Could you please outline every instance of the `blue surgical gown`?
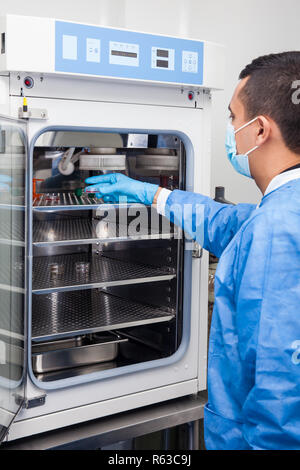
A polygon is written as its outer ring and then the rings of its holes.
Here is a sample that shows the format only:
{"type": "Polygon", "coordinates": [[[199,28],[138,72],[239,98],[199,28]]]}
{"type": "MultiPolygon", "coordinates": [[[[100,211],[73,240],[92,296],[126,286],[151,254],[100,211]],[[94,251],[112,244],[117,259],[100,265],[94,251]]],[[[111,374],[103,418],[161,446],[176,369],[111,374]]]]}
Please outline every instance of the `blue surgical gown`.
{"type": "Polygon", "coordinates": [[[208,402],[205,409],[205,441],[207,449],[300,449],[300,178],[285,184],[263,197],[259,207],[248,204],[229,205],[217,203],[208,197],[189,192],[173,191],[167,200],[165,215],[202,243],[203,247],[220,258],[215,277],[215,302],[210,335],[208,369],[208,402]],[[203,209],[203,236],[195,234],[195,215],[199,204],[203,209]],[[191,216],[181,215],[174,207],[182,207],[185,203],[193,209],[185,211],[191,216]]]}

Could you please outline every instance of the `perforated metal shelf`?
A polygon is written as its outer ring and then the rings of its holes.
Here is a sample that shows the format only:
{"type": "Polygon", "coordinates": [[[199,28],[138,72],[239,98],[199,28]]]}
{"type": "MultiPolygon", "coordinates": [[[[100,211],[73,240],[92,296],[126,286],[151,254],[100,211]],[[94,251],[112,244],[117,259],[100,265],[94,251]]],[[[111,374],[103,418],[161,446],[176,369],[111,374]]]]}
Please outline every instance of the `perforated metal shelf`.
{"type": "Polygon", "coordinates": [[[33,207],[40,207],[73,206],[91,206],[97,204],[101,204],[102,200],[90,197],[87,194],[83,193],[81,197],[72,192],[67,192],[65,193],[45,193],[37,197],[33,201],[33,207]]]}
{"type": "Polygon", "coordinates": [[[72,192],[65,193],[47,193],[43,194],[38,198],[33,199],[33,209],[36,211],[55,211],[96,209],[98,207],[108,209],[116,207],[118,208],[123,207],[140,207],[141,204],[130,203],[130,204],[123,203],[117,204],[110,204],[104,203],[102,199],[92,198],[87,195],[88,194],[83,193],[82,196],[76,196],[76,194],[72,192]]]}
{"type": "Polygon", "coordinates": [[[33,244],[37,246],[55,245],[62,244],[70,244],[77,241],[86,241],[86,243],[94,241],[96,237],[91,221],[87,219],[79,219],[44,221],[34,221],[33,228],[33,244]]]}
{"type": "Polygon", "coordinates": [[[55,246],[82,244],[86,244],[98,242],[108,242],[132,240],[165,239],[169,239],[174,237],[174,226],[171,230],[160,233],[159,227],[140,227],[138,233],[131,233],[127,226],[122,226],[111,222],[107,222],[96,220],[91,221],[87,219],[80,218],[76,219],[71,219],[48,221],[34,221],[33,242],[34,246],[46,246],[57,245],[55,246]]]}
{"type": "Polygon", "coordinates": [[[168,321],[172,319],[174,315],[154,307],[137,303],[126,299],[121,298],[96,290],[89,291],[80,291],[65,293],[59,293],[37,296],[33,296],[32,312],[32,337],[35,341],[55,339],[82,334],[118,329],[135,326],[168,321]]]}
{"type": "Polygon", "coordinates": [[[33,293],[38,294],[43,294],[52,292],[88,289],[96,287],[100,287],[135,284],[139,283],[160,281],[173,279],[177,273],[165,270],[143,265],[131,263],[109,258],[105,256],[93,255],[89,253],[79,253],[81,254],[61,255],[46,257],[36,257],[33,261],[33,293]],[[90,262],[90,270],[88,275],[80,274],[76,273],[75,262],[90,262]],[[50,263],[56,263],[63,266],[63,274],[51,280],[50,269],[50,263]]]}

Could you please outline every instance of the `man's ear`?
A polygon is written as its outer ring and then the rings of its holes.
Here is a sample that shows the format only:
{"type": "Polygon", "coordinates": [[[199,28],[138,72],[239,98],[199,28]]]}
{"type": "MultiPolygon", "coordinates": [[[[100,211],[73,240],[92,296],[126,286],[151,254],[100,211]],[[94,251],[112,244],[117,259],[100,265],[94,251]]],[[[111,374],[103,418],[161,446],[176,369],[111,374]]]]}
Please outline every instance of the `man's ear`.
{"type": "Polygon", "coordinates": [[[270,136],[271,132],[271,122],[269,118],[264,116],[258,116],[257,121],[257,126],[256,145],[260,146],[267,141],[270,136]]]}

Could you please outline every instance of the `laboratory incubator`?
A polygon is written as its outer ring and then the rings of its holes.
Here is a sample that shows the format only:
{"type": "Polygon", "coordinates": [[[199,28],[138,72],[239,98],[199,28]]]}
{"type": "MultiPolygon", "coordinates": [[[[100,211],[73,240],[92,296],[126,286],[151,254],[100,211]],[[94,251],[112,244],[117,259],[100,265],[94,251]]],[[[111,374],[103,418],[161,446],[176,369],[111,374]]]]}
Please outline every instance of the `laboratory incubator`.
{"type": "Polygon", "coordinates": [[[206,388],[208,281],[208,257],[193,240],[157,212],[155,207],[145,206],[120,199],[118,204],[111,204],[86,191],[85,179],[91,176],[117,172],[139,180],[157,184],[165,188],[210,193],[211,91],[221,89],[224,81],[224,51],[221,46],[202,41],[40,18],[9,15],[0,19],[0,260],[0,440],[14,440],[183,396],[195,394],[206,388]]]}

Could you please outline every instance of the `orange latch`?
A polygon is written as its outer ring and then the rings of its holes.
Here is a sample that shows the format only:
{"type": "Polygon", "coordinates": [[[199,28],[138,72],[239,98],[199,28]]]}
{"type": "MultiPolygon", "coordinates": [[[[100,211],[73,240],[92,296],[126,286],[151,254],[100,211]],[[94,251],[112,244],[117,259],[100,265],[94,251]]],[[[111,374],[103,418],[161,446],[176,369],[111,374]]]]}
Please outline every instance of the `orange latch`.
{"type": "Polygon", "coordinates": [[[36,193],[36,182],[39,181],[44,181],[44,179],[41,179],[33,178],[33,200],[38,199],[41,197],[41,194],[36,193]]]}

